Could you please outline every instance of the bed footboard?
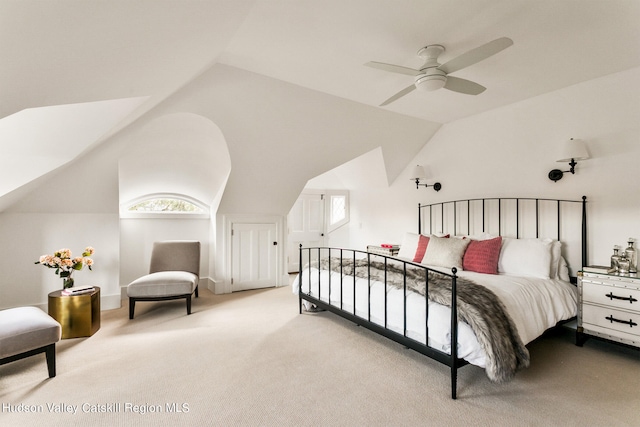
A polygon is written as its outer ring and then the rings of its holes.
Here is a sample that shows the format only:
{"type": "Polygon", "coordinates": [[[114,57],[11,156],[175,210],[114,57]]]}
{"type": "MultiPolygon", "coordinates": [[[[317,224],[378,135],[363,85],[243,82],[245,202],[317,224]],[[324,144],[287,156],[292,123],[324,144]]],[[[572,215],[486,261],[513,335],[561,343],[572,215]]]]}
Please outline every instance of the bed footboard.
{"type": "Polygon", "coordinates": [[[457,272],[455,268],[449,273],[436,272],[449,278],[451,282],[450,354],[429,346],[429,306],[427,294],[429,287],[429,276],[426,272],[434,271],[423,265],[388,256],[356,250],[324,247],[304,248],[300,245],[299,250],[299,261],[300,269],[298,279],[299,313],[303,311],[303,300],[319,308],[333,313],[450,367],[451,371],[451,398],[457,399],[457,369],[467,364],[467,361],[458,358],[457,350],[458,334],[458,320],[456,290],[457,272]],[[425,333],[424,343],[407,334],[407,295],[412,292],[407,286],[407,268],[421,269],[425,271],[425,283],[424,301],[426,312],[424,321],[425,333]],[[387,317],[389,310],[387,296],[388,283],[387,276],[391,263],[398,269],[404,270],[402,321],[401,332],[389,326],[387,317]],[[312,274],[310,268],[305,276],[303,266],[318,264],[323,260],[328,260],[329,270],[339,274],[339,282],[331,280],[332,275],[328,274],[326,289],[320,285],[323,270],[317,265],[317,291],[312,291],[312,274]],[[384,285],[384,314],[375,321],[372,317],[372,285],[375,281],[384,285]],[[358,297],[366,299],[366,308],[363,313],[358,313],[356,298],[358,291],[356,284],[357,279],[366,281],[366,295],[358,297]],[[380,271],[374,278],[371,269],[372,259],[377,259],[379,264],[383,265],[382,280],[380,271]],[[345,283],[345,278],[351,278],[349,284],[345,283]]]}

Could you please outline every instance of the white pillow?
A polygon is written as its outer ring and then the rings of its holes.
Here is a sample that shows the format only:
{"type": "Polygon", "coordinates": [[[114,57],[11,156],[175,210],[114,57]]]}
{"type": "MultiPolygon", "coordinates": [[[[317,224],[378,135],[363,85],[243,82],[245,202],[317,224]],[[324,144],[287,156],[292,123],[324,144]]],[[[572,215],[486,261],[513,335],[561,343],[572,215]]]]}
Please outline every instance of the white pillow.
{"type": "Polygon", "coordinates": [[[471,240],[469,239],[443,238],[435,236],[431,236],[422,264],[433,266],[437,266],[450,268],[455,267],[462,271],[462,260],[466,249],[471,240]]]}
{"type": "Polygon", "coordinates": [[[413,261],[418,247],[419,239],[419,235],[415,233],[406,232],[404,236],[397,257],[400,258],[407,259],[413,261]]]}
{"type": "Polygon", "coordinates": [[[517,276],[529,276],[543,278],[550,278],[551,251],[552,239],[523,239],[503,238],[502,248],[498,264],[498,272],[505,274],[517,276]]]}

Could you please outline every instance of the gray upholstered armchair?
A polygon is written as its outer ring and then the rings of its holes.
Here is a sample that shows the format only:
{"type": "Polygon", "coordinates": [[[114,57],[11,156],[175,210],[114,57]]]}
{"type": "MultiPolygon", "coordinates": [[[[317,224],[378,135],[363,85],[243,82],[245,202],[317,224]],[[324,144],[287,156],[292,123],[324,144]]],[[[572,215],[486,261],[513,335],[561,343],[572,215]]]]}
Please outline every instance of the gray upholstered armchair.
{"type": "Polygon", "coordinates": [[[198,297],[198,290],[200,259],[200,241],[163,241],[154,243],[151,258],[149,274],[141,277],[130,283],[127,287],[127,293],[129,300],[129,318],[133,320],[136,301],[159,301],[186,298],[187,314],[191,314],[191,297],[193,293],[198,297]]]}

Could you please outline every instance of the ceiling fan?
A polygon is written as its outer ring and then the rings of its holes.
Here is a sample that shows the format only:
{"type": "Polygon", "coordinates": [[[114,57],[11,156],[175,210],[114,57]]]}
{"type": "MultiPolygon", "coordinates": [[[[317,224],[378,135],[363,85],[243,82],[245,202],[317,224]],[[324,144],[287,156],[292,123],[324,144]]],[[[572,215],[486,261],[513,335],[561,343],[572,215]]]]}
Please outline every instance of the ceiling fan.
{"type": "Polygon", "coordinates": [[[380,106],[384,106],[408,94],[417,88],[420,90],[431,91],[443,88],[464,94],[477,95],[483,92],[487,88],[472,81],[448,75],[449,74],[472,65],[500,52],[513,44],[512,40],[506,37],[502,37],[480,46],[456,57],[443,64],[438,64],[438,57],[446,49],[441,45],[429,45],[419,50],[417,55],[425,60],[424,65],[418,70],[406,67],[390,64],[372,61],[365,64],[367,66],[391,72],[415,76],[414,83],[383,102],[380,106]]]}

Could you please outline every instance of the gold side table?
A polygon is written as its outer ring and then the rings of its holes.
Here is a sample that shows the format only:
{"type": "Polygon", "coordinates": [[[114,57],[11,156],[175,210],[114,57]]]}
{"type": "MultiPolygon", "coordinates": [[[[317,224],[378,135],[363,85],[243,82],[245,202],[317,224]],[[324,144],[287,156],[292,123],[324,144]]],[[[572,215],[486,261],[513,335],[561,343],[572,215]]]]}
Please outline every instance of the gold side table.
{"type": "Polygon", "coordinates": [[[62,330],[62,339],[93,336],[100,328],[100,288],[96,286],[94,292],[78,295],[69,296],[62,294],[62,290],[55,291],[48,294],[48,314],[61,324],[62,330]]]}

